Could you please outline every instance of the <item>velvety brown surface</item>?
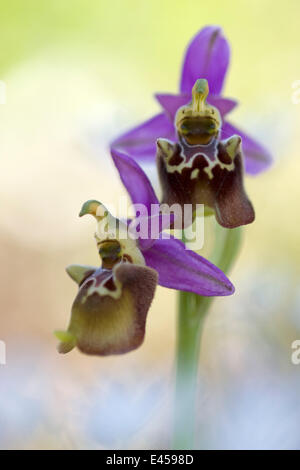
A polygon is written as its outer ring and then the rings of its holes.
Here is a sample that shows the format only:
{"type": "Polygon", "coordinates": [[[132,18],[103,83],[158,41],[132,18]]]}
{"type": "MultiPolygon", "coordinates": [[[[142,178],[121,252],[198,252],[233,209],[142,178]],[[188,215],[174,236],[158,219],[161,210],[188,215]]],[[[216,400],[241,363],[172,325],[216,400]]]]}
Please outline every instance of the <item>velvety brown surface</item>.
{"type": "Polygon", "coordinates": [[[71,320],[69,330],[76,338],[76,345],[83,353],[94,355],[102,355],[121,354],[133,350],[140,346],[144,339],[147,314],[152,301],[157,283],[157,272],[150,268],[126,263],[116,267],[115,272],[116,279],[121,283],[121,291],[119,299],[106,295],[102,295],[99,291],[95,291],[88,295],[88,291],[93,283],[93,278],[96,278],[95,287],[99,287],[100,283],[107,278],[104,286],[112,292],[117,290],[113,284],[112,271],[100,269],[83,283],[73,304],[71,320]]]}
{"type": "MultiPolygon", "coordinates": [[[[159,145],[157,148],[157,165],[159,177],[162,189],[162,202],[171,205],[176,203],[181,205],[182,207],[186,204],[192,204],[196,209],[196,204],[204,204],[214,210],[218,222],[223,226],[227,228],[232,228],[251,223],[255,217],[253,207],[246,194],[243,182],[243,157],[240,150],[237,151],[233,159],[233,169],[222,168],[219,162],[212,169],[212,178],[210,178],[206,170],[210,167],[205,157],[201,154],[194,158],[193,163],[191,167],[186,166],[181,171],[169,172],[166,163],[167,156],[159,145]],[[197,176],[192,178],[192,174],[195,170],[199,170],[197,176]]],[[[169,160],[169,165],[177,166],[182,160],[182,146],[175,143],[172,146],[173,155],[169,160]]],[[[217,146],[218,158],[221,163],[229,164],[232,160],[227,151],[225,143],[221,142],[217,146]]]]}

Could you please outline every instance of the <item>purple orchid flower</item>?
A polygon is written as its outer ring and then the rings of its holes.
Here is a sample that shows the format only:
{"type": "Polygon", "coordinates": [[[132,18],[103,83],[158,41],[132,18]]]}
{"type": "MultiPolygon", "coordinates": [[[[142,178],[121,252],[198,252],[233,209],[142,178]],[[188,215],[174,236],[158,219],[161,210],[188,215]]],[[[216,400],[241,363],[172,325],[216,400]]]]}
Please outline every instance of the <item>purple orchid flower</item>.
{"type": "Polygon", "coordinates": [[[97,219],[98,227],[95,235],[98,249],[102,263],[101,267],[72,265],[67,268],[68,275],[80,286],[73,304],[70,324],[66,331],[56,331],[56,335],[60,342],[58,349],[60,353],[66,353],[77,347],[84,353],[94,355],[109,355],[126,353],[139,347],[144,340],[147,314],[153,298],[157,284],[173,289],[187,291],[206,296],[224,296],[234,293],[234,287],[221,270],[199,255],[187,249],[181,241],[173,237],[166,239],[162,230],[167,227],[163,214],[147,215],[152,213],[152,206],[159,207],[159,202],[148,178],[136,162],[128,156],[118,151],[112,151],[112,156],[121,178],[130,195],[133,204],[143,205],[145,212],[142,216],[150,223],[159,221],[160,230],[157,237],[151,238],[152,231],[144,238],[132,238],[130,234],[131,224],[114,218],[102,204],[95,200],[87,201],[83,206],[79,215],[91,214],[97,219]]]}
{"type": "MultiPolygon", "coordinates": [[[[163,231],[158,239],[139,239],[138,243],[146,262],[147,266],[151,267],[157,271],[159,276],[159,285],[178,290],[193,292],[200,295],[207,296],[214,296],[231,295],[234,291],[234,287],[220,269],[215,266],[204,258],[192,251],[187,249],[184,243],[174,237],[168,238],[164,238],[163,231]]],[[[129,194],[133,204],[141,204],[145,207],[148,214],[151,214],[151,206],[160,207],[160,203],[148,178],[140,166],[131,158],[127,155],[117,150],[111,150],[112,157],[121,179],[129,194]]],[[[159,216],[163,218],[163,213],[159,216]]],[[[162,223],[162,228],[166,225],[162,223]]]]}
{"type": "MultiPolygon", "coordinates": [[[[159,178],[162,189],[162,204],[166,204],[170,207],[177,203],[184,212],[186,204],[192,205],[195,218],[197,210],[197,204],[205,204],[206,215],[214,213],[219,224],[226,228],[234,228],[254,222],[255,215],[254,209],[245,191],[243,180],[243,157],[240,136],[233,136],[223,141],[219,140],[221,117],[217,108],[207,103],[207,99],[209,92],[207,79],[198,79],[193,87],[191,103],[180,108],[176,113],[175,122],[178,138],[177,143],[166,139],[157,139],[157,166],[159,178]]],[[[184,220],[184,226],[192,222],[191,217],[189,221],[184,220]]]]}
{"type": "Polygon", "coordinates": [[[271,164],[271,156],[267,149],[248,135],[227,121],[227,114],[237,105],[237,101],[222,96],[222,90],[230,58],[230,50],[228,42],[224,36],[220,27],[216,26],[206,26],[191,41],[184,57],[180,83],[180,94],[156,94],[155,96],[164,111],[150,119],[116,139],[112,144],[112,148],[124,151],[137,160],[154,160],[156,152],[156,139],[165,138],[172,141],[176,139],[174,120],[177,109],[191,101],[192,88],[198,78],[207,79],[210,92],[208,102],[219,110],[222,120],[222,128],[221,139],[226,139],[234,135],[239,135],[242,139],[245,161],[245,169],[247,173],[255,175],[266,169],[271,164]]]}

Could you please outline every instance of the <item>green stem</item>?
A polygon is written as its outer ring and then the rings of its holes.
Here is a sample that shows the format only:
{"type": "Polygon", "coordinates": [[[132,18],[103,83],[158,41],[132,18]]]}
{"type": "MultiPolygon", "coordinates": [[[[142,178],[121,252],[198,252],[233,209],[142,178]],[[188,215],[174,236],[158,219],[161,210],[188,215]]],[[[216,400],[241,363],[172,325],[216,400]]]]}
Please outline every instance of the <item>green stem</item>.
{"type": "MultiPolygon", "coordinates": [[[[188,292],[179,292],[178,316],[177,325],[176,366],[174,425],[173,449],[193,449],[195,445],[196,400],[197,390],[197,379],[198,363],[201,340],[205,318],[214,297],[204,297],[188,292]]],[[[238,253],[241,239],[241,229],[234,229],[228,230],[216,225],[216,230],[215,245],[211,260],[215,264],[224,272],[228,272],[238,253]]]]}

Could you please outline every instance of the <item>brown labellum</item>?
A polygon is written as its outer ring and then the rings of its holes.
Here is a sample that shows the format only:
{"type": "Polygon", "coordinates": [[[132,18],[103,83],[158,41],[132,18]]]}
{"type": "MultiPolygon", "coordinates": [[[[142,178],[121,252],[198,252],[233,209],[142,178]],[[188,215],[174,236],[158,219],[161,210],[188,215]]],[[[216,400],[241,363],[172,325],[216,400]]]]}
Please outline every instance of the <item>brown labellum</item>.
{"type": "Polygon", "coordinates": [[[203,204],[213,210],[219,224],[227,228],[233,228],[253,222],[255,216],[253,207],[246,194],[243,182],[243,158],[241,148],[241,139],[236,135],[227,140],[215,143],[215,154],[213,158],[205,153],[205,146],[195,146],[194,148],[183,143],[173,143],[159,138],[157,149],[157,165],[162,191],[162,202],[169,205],[180,204],[183,210],[184,204],[192,204],[195,211],[197,204],[203,204]]]}

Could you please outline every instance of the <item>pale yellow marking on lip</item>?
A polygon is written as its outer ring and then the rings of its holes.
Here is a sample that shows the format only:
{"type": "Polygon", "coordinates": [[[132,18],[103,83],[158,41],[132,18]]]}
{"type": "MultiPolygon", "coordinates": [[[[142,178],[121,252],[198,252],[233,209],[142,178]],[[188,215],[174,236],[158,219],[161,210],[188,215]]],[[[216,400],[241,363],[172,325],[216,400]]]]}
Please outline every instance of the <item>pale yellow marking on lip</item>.
{"type": "Polygon", "coordinates": [[[198,177],[199,173],[199,169],[197,168],[193,170],[191,174],[191,179],[196,179],[198,177]]]}
{"type": "MultiPolygon", "coordinates": [[[[239,136],[234,135],[225,141],[226,150],[231,159],[231,162],[227,164],[220,161],[217,155],[217,148],[215,154],[215,161],[213,161],[203,152],[199,152],[194,155],[189,161],[186,161],[186,157],[181,143],[179,143],[181,150],[180,155],[183,160],[177,165],[170,165],[169,162],[173,155],[173,146],[172,142],[167,139],[158,139],[158,143],[160,148],[162,149],[166,156],[165,162],[168,173],[176,173],[174,172],[182,173],[183,169],[189,168],[193,167],[194,160],[200,155],[204,157],[208,164],[204,169],[210,179],[213,179],[213,168],[218,165],[219,165],[221,169],[227,169],[227,171],[233,171],[235,167],[234,162],[234,158],[239,147],[241,143],[241,140],[239,136]]],[[[195,168],[191,174],[191,179],[196,179],[199,174],[199,169],[195,168]]]]}
{"type": "Polygon", "coordinates": [[[81,265],[77,265],[73,264],[66,267],[66,271],[71,278],[78,284],[80,284],[88,272],[93,272],[97,269],[96,268],[92,266],[81,265]]]}
{"type": "Polygon", "coordinates": [[[207,174],[209,178],[209,179],[213,179],[212,166],[207,166],[209,167],[205,167],[204,170],[207,174]]]}
{"type": "Polygon", "coordinates": [[[228,154],[232,160],[233,160],[237,152],[237,151],[241,145],[241,140],[240,136],[236,135],[232,135],[227,141],[226,144],[226,149],[228,154]]]}
{"type": "MultiPolygon", "coordinates": [[[[86,302],[87,298],[95,293],[96,293],[100,296],[109,296],[113,298],[114,299],[118,299],[121,297],[122,291],[122,284],[117,280],[115,275],[114,270],[118,265],[116,265],[114,269],[112,271],[113,281],[116,287],[117,288],[113,291],[107,288],[103,285],[107,282],[108,278],[103,279],[103,280],[99,286],[96,286],[96,280],[95,276],[92,280],[93,282],[89,287],[85,296],[82,297],[81,302],[83,304],[86,302]]],[[[82,287],[88,282],[92,279],[88,278],[82,285],[82,287]]]]}

